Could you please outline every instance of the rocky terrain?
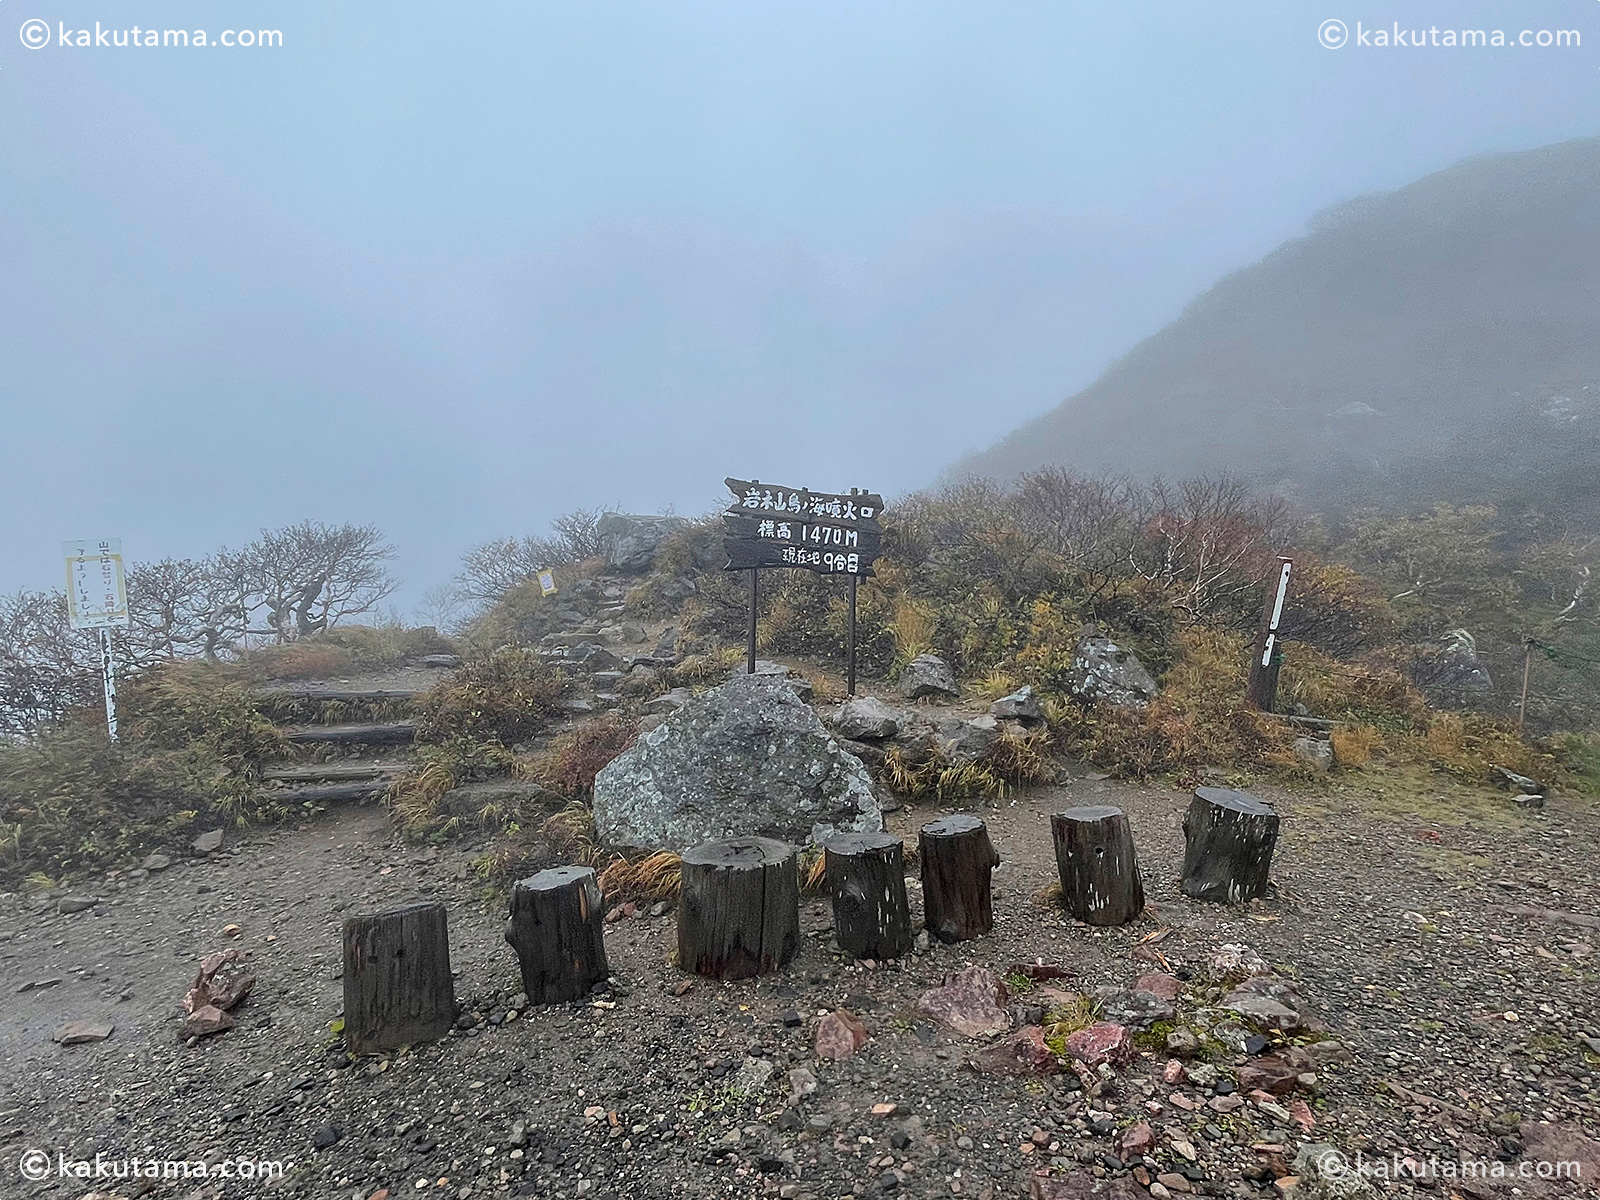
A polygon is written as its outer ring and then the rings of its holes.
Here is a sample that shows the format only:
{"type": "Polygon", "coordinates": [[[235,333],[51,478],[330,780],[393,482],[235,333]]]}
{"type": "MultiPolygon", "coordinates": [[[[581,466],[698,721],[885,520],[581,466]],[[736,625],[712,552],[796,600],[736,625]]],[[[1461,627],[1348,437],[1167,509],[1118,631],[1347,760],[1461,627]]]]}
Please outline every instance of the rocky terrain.
{"type": "MultiPolygon", "coordinates": [[[[1416,1164],[1582,1162],[1583,1180],[1376,1180],[1377,1193],[1566,1196],[1590,1191],[1600,1159],[1600,1023],[1593,953],[1600,901],[1591,863],[1595,820],[1585,806],[1553,797],[1542,812],[1517,810],[1506,797],[1421,781],[1404,812],[1351,784],[1313,798],[1273,795],[1285,817],[1270,897],[1239,908],[1188,902],[1175,887],[1186,793],[1081,777],[979,808],[1000,853],[992,936],[950,946],[925,941],[899,962],[853,963],[834,950],[826,901],[803,899],[804,949],[781,973],[745,983],[711,984],[676,971],[671,906],[614,911],[605,933],[613,983],[588,1001],[538,1011],[522,1005],[515,960],[501,939],[504,907],[482,900],[466,842],[427,848],[397,842],[373,807],[344,807],[300,828],[266,833],[62,896],[7,896],[0,903],[0,1133],[9,1160],[0,1196],[390,1197],[927,1196],[1360,1195],[1351,1177],[1314,1183],[1316,1155],[1416,1164]],[[341,1009],[339,930],[344,916],[422,897],[447,903],[461,1021],[442,1043],[351,1062],[333,1034],[341,1009]],[[1039,894],[1055,879],[1047,814],[1083,802],[1121,804],[1132,819],[1151,909],[1123,930],[1077,927],[1039,894]],[[180,1003],[205,953],[240,948],[257,980],[225,1034],[184,1040],[180,1003]],[[293,1163],[277,1181],[62,1179],[56,1164],[98,1154],[228,1164],[242,1158],[293,1163]],[[1039,1047],[1040,1012],[1082,994],[1123,1027],[1078,1066],[1039,1047]],[[1264,1022],[1315,1027],[1275,1033],[1217,1008],[1252,970],[1266,971],[1264,1022]],[[14,1173],[30,1148],[51,1155],[51,1176],[35,1184],[14,1173]],[[973,991],[953,1005],[926,995],[960,972],[973,991]],[[69,1022],[94,1041],[57,1044],[69,1022]]],[[[941,809],[889,813],[890,831],[910,836],[941,809]]]]}

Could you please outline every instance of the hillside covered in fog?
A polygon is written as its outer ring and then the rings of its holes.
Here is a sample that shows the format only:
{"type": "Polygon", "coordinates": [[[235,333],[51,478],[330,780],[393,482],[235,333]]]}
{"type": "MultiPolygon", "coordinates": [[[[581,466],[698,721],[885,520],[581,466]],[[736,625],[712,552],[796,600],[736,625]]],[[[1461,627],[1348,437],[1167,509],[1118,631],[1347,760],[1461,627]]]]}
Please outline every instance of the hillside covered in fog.
{"type": "Polygon", "coordinates": [[[1530,151],[1470,160],[1390,194],[1363,197],[1321,215],[1307,233],[1199,296],[1176,321],[1142,343],[1085,390],[953,468],[952,473],[1007,477],[1048,463],[1133,474],[1182,476],[1226,468],[1319,504],[1466,499],[1536,507],[1600,525],[1600,486],[1591,467],[1600,444],[1600,137],[1530,151]]]}

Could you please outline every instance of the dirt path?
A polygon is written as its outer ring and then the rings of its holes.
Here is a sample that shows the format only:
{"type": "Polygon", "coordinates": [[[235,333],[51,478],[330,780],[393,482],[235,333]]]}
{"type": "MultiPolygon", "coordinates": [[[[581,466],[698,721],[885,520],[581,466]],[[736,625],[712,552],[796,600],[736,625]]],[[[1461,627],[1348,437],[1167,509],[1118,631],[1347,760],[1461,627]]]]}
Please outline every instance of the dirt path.
{"type": "MultiPolygon", "coordinates": [[[[1500,798],[1422,794],[1396,811],[1356,788],[1313,799],[1277,796],[1285,816],[1273,900],[1235,909],[1189,904],[1176,891],[1185,793],[1085,779],[983,810],[1000,854],[994,936],[868,970],[833,953],[824,904],[805,903],[806,947],[783,974],[740,985],[699,984],[676,997],[671,915],[608,925],[608,954],[623,987],[607,1001],[511,1016],[516,966],[468,868],[475,848],[458,844],[431,851],[396,843],[375,808],[340,809],[308,827],[255,835],[211,858],[100,886],[95,908],[69,916],[12,895],[0,901],[0,1134],[6,1156],[0,1196],[85,1196],[93,1181],[22,1182],[14,1165],[28,1147],[76,1158],[131,1155],[217,1162],[239,1156],[295,1162],[285,1180],[99,1184],[106,1195],[366,1197],[386,1186],[397,1196],[1019,1196],[1037,1168],[1090,1180],[1116,1137],[1096,1130],[1097,1112],[1119,1130],[1141,1116],[1157,1125],[1159,1169],[1178,1165],[1164,1137],[1180,1130],[1197,1152],[1195,1191],[1243,1197],[1275,1195],[1271,1178],[1249,1177],[1262,1138],[1277,1138],[1291,1160],[1301,1131],[1165,1107],[1160,1057],[1141,1059],[1099,1099],[1074,1094],[1064,1080],[967,1070],[975,1046],[930,1025],[913,1008],[918,993],[960,966],[1044,961],[1067,966],[1081,987],[1126,983],[1152,966],[1131,956],[1137,939],[1170,925],[1158,947],[1174,967],[1200,967],[1221,942],[1244,942],[1295,975],[1331,1035],[1354,1049],[1355,1062],[1327,1072],[1311,1138],[1379,1154],[1517,1157],[1563,1137],[1585,1154],[1600,1131],[1595,1055],[1576,1035],[1600,1036],[1600,990],[1591,953],[1596,930],[1549,913],[1600,913],[1592,856],[1597,823],[1588,811],[1556,801],[1542,816],[1502,811],[1500,798]],[[349,1063],[328,1036],[341,1004],[337,934],[344,915],[422,897],[448,904],[459,997],[480,1024],[389,1063],[349,1063]],[[1076,928],[1033,899],[1054,878],[1047,815],[1069,803],[1114,802],[1129,810],[1158,919],[1111,932],[1076,928]],[[202,953],[229,945],[248,948],[259,980],[233,1031],[191,1048],[176,1039],[178,1003],[202,953]],[[847,1063],[817,1063],[810,1052],[817,1014],[842,1003],[865,1016],[873,1039],[847,1063]],[[61,1048],[50,1037],[65,1020],[114,1021],[109,1041],[61,1048]],[[816,1093],[787,1106],[787,1072],[804,1067],[819,1079],[816,1093]],[[750,1095],[731,1081],[770,1063],[770,1081],[750,1095]],[[869,1114],[881,1102],[899,1106],[891,1119],[869,1114]],[[1480,1111],[1521,1117],[1496,1127],[1480,1111]],[[1382,1091],[1392,1079],[1414,1098],[1382,1091]]],[[[909,833],[938,811],[924,808],[891,816],[894,830],[909,833]]],[[[1521,1195],[1573,1195],[1576,1185],[1531,1183],[1521,1195]]]]}

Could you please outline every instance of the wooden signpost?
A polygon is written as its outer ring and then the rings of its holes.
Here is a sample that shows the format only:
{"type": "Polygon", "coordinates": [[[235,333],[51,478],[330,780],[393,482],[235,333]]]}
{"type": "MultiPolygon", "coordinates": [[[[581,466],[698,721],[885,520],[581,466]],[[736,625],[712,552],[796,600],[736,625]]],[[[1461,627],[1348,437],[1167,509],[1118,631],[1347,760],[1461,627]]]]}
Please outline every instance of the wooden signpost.
{"type": "Polygon", "coordinates": [[[849,580],[849,612],[847,634],[847,691],[853,697],[856,689],[856,654],[855,639],[858,580],[874,574],[872,564],[881,552],[883,499],[877,494],[854,489],[847,494],[822,493],[730,478],[726,482],[735,499],[724,515],[724,546],[729,558],[726,570],[749,570],[751,599],[747,671],[755,673],[760,569],[792,566],[822,574],[845,575],[849,580]]]}
{"type": "Polygon", "coordinates": [[[1253,708],[1269,713],[1275,710],[1279,672],[1282,656],[1277,644],[1292,566],[1292,560],[1280,557],[1278,571],[1264,602],[1255,650],[1250,664],[1247,688],[1247,701],[1253,708]]]}

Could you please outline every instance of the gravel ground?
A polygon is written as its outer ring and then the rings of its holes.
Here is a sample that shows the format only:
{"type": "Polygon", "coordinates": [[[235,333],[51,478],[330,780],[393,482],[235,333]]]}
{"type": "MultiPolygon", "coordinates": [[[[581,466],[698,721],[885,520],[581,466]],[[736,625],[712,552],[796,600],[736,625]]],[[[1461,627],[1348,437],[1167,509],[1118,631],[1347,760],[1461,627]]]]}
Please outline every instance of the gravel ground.
{"type": "MultiPolygon", "coordinates": [[[[1000,855],[993,936],[869,966],[842,960],[832,946],[825,904],[803,900],[804,949],[783,973],[738,985],[690,981],[671,967],[672,915],[628,917],[606,927],[616,989],[593,1002],[518,1013],[516,965],[467,867],[473,846],[426,851],[396,842],[374,808],[339,810],[307,827],[256,834],[216,855],[78,892],[98,904],[65,916],[56,898],[0,897],[0,1132],[5,1152],[0,1197],[443,1196],[668,1197],[1023,1196],[1282,1195],[1301,1143],[1331,1144],[1349,1156],[1515,1164],[1560,1156],[1600,1165],[1600,1059],[1579,1034],[1597,1038],[1595,819],[1585,806],[1554,799],[1542,814],[1515,811],[1505,797],[1418,779],[1403,802],[1358,782],[1277,800],[1284,815],[1273,897],[1239,908],[1190,904],[1176,890],[1186,793],[1084,778],[982,810],[1000,855]],[[1166,1050],[1147,1051],[1106,1076],[996,1069],[994,1053],[927,1020],[915,1000],[956,969],[1042,962],[1066,969],[1060,988],[1123,984],[1162,966],[1193,977],[1176,1023],[1200,1000],[1208,960],[1223,943],[1247,944],[1294,981],[1320,1022],[1354,1057],[1319,1065],[1306,1095],[1311,1131],[1254,1100],[1230,1100],[1236,1056],[1173,1085],[1166,1050]],[[469,1028],[391,1060],[348,1061],[329,1032],[340,1011],[339,928],[346,915],[421,897],[449,905],[453,964],[469,1028]],[[1078,928],[1035,898],[1054,877],[1047,814],[1084,802],[1122,804],[1133,823],[1153,912],[1124,930],[1078,928]],[[231,1031],[191,1046],[178,1039],[179,1003],[203,952],[245,947],[259,979],[231,1031]],[[291,1161],[279,1181],[62,1179],[60,1161],[105,1158],[291,1161]],[[861,1016],[871,1039],[845,1062],[818,1061],[812,1047],[819,1015],[842,1006],[861,1016]],[[68,1047],[51,1040],[64,1021],[112,1021],[108,1040],[68,1047]],[[29,1183],[17,1168],[29,1148],[51,1155],[49,1179],[29,1183]],[[1142,1153],[1122,1149],[1128,1126],[1148,1121],[1153,1143],[1142,1153]],[[793,1098],[794,1070],[814,1076],[815,1091],[793,1098]]],[[[1389,1194],[1567,1196],[1591,1193],[1588,1182],[1452,1179],[1377,1183],[1389,1194]]],[[[910,835],[939,809],[895,813],[891,828],[910,835]]]]}

